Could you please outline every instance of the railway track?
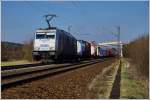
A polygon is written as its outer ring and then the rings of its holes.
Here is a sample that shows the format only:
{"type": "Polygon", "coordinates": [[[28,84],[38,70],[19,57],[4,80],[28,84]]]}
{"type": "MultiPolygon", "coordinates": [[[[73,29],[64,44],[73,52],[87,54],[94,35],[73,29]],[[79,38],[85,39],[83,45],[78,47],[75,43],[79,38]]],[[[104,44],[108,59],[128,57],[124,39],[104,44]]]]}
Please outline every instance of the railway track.
{"type": "Polygon", "coordinates": [[[79,63],[71,64],[60,64],[58,65],[54,64],[41,66],[22,68],[17,69],[5,70],[1,72],[1,76],[2,78],[1,82],[2,90],[9,87],[22,83],[23,83],[46,76],[46,75],[50,75],[64,72],[74,69],[90,65],[97,63],[101,61],[105,60],[107,59],[94,59],[96,60],[84,61],[79,63]]]}
{"type": "Polygon", "coordinates": [[[43,65],[47,65],[49,64],[44,64],[40,62],[39,63],[27,64],[15,65],[5,66],[1,66],[1,70],[3,71],[4,70],[9,70],[22,68],[29,67],[39,66],[43,65]]]}
{"type": "Polygon", "coordinates": [[[5,66],[1,66],[1,70],[3,71],[4,70],[8,70],[20,68],[26,67],[37,66],[42,65],[42,63],[38,63],[34,64],[27,64],[15,65],[5,66]]]}
{"type": "MultiPolygon", "coordinates": [[[[53,61],[46,63],[39,62],[37,63],[26,64],[16,65],[2,66],[1,67],[1,71],[8,70],[17,69],[24,68],[33,67],[46,65],[57,64],[53,61]]],[[[77,61],[71,61],[73,62],[69,61],[64,61],[58,64],[69,63],[71,62],[72,63],[77,63],[77,61]]],[[[85,60],[80,60],[83,61],[90,60],[92,59],[87,59],[85,60]]]]}

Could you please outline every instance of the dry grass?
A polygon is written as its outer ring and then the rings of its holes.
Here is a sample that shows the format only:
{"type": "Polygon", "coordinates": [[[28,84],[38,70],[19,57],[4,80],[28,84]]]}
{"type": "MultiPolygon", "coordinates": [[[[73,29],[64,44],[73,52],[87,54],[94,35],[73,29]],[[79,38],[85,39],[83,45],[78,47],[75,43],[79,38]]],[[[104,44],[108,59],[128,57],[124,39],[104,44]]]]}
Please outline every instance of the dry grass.
{"type": "Polygon", "coordinates": [[[101,73],[96,76],[89,85],[88,87],[90,94],[86,94],[88,95],[88,98],[95,99],[97,98],[102,99],[102,98],[104,99],[108,99],[110,96],[110,92],[111,94],[112,87],[114,83],[115,77],[117,72],[118,66],[117,67],[118,62],[116,62],[114,63],[108,67],[104,69],[101,73]]]}
{"type": "MultiPolygon", "coordinates": [[[[127,84],[128,83],[131,83],[130,86],[131,85],[133,84],[129,81],[133,81],[134,84],[135,82],[136,84],[133,86],[136,86],[145,88],[144,90],[133,88],[133,91],[131,92],[136,93],[134,94],[131,93],[131,94],[138,98],[144,98],[148,96],[145,96],[147,92],[144,91],[148,91],[149,85],[149,35],[145,35],[145,36],[140,37],[136,39],[128,44],[124,46],[123,50],[124,54],[124,57],[131,59],[129,61],[132,66],[129,69],[131,73],[130,72],[130,77],[133,77],[133,79],[129,80],[130,79],[126,79],[127,84]],[[141,91],[146,92],[142,95],[144,96],[138,95],[142,97],[139,97],[134,95],[138,93],[134,92],[136,91],[141,91]],[[137,83],[135,81],[135,80],[139,82],[137,83]],[[139,85],[141,86],[137,85],[138,84],[141,84],[139,85]]],[[[140,93],[141,93],[142,92],[138,92],[140,93]]],[[[130,88],[129,89],[130,91],[130,88]]]]}
{"type": "Polygon", "coordinates": [[[1,66],[8,66],[19,65],[26,64],[37,63],[35,62],[31,62],[27,60],[15,60],[13,61],[3,61],[1,62],[1,66]]]}
{"type": "Polygon", "coordinates": [[[131,58],[133,63],[136,65],[135,68],[137,72],[137,74],[140,74],[137,76],[142,76],[139,78],[144,78],[148,79],[149,73],[149,35],[145,35],[145,36],[140,37],[134,40],[128,44],[124,46],[123,50],[124,54],[124,57],[131,58]]]}
{"type": "Polygon", "coordinates": [[[130,64],[129,63],[126,59],[124,59],[122,60],[123,64],[122,62],[122,66],[121,69],[122,67],[121,74],[121,83],[120,94],[120,98],[125,99],[125,98],[128,99],[147,99],[148,97],[148,92],[149,94],[148,89],[149,88],[144,86],[146,85],[141,84],[143,83],[148,83],[143,80],[143,82],[141,83],[139,79],[138,81],[134,76],[133,78],[134,74],[133,76],[134,73],[133,70],[130,69],[134,66],[130,64]],[[129,65],[129,67],[126,66],[129,65]]]}

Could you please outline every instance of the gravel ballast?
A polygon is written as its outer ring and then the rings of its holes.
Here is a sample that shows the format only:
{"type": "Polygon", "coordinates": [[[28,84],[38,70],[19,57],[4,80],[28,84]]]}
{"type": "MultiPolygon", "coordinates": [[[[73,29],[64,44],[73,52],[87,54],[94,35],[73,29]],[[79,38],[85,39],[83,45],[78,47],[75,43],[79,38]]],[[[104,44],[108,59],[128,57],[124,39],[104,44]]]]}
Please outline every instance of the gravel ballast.
{"type": "Polygon", "coordinates": [[[116,59],[110,59],[99,63],[84,67],[73,70],[55,75],[49,76],[45,78],[43,78],[39,80],[35,80],[31,82],[16,86],[17,87],[12,87],[1,91],[1,96],[2,98],[11,99],[50,99],[84,99],[88,98],[87,95],[88,93],[89,95],[88,86],[92,80],[96,77],[96,75],[101,73],[103,69],[107,67],[112,64],[115,60],[116,59]]]}

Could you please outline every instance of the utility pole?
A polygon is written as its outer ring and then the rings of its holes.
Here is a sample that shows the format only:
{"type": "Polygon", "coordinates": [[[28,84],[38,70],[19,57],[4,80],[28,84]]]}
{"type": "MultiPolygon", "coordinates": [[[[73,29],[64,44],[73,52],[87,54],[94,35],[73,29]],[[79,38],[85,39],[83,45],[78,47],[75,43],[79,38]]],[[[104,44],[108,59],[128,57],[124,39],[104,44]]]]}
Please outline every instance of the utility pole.
{"type": "Polygon", "coordinates": [[[118,32],[117,35],[118,47],[118,55],[119,59],[121,55],[120,52],[121,54],[120,50],[121,52],[120,48],[121,50],[120,45],[120,26],[118,26],[117,29],[118,32]]]}
{"type": "MultiPolygon", "coordinates": [[[[120,40],[120,34],[121,34],[120,30],[120,26],[118,26],[116,27],[117,31],[118,32],[109,31],[110,33],[114,35],[117,39],[117,45],[118,53],[117,51],[118,55],[118,59],[119,58],[123,56],[122,53],[122,44],[120,40]]],[[[108,29],[107,28],[107,30],[108,30],[108,29]]]]}

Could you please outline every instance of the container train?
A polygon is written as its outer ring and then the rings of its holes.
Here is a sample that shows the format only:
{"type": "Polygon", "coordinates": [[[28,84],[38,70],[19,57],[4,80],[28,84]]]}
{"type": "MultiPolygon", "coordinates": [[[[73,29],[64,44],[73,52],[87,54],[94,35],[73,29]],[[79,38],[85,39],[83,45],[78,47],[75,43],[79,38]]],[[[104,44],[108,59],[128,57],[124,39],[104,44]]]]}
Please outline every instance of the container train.
{"type": "Polygon", "coordinates": [[[59,29],[55,27],[51,27],[49,23],[48,22],[49,27],[44,29],[41,28],[36,30],[34,37],[33,58],[34,60],[49,59],[56,61],[60,61],[66,59],[79,59],[100,57],[113,56],[114,54],[114,52],[112,50],[108,49],[103,49],[99,47],[98,46],[95,42],[89,42],[82,40],[78,40],[72,35],[70,33],[63,30],[59,29]]]}
{"type": "Polygon", "coordinates": [[[36,60],[47,59],[56,60],[54,61],[59,60],[59,61],[65,59],[83,59],[88,58],[105,57],[114,56],[115,54],[113,51],[113,50],[105,48],[101,48],[96,45],[96,43],[84,41],[85,40],[78,40],[73,36],[69,33],[63,30],[61,30],[57,28],[52,28],[50,29],[38,29],[35,34],[34,39],[34,40],[33,59],[36,60]]]}

